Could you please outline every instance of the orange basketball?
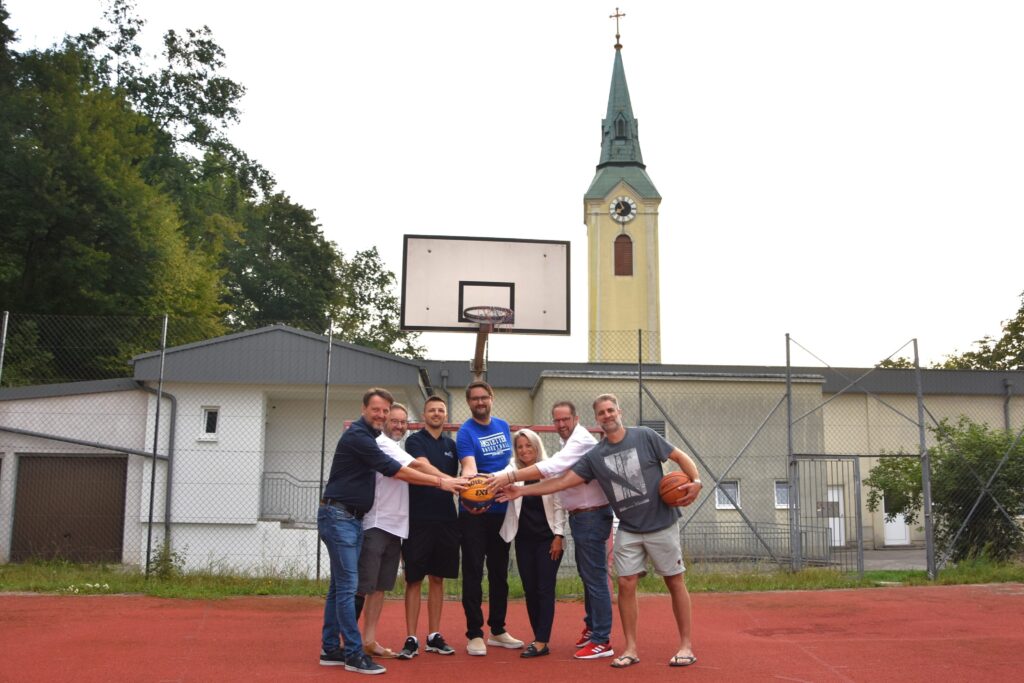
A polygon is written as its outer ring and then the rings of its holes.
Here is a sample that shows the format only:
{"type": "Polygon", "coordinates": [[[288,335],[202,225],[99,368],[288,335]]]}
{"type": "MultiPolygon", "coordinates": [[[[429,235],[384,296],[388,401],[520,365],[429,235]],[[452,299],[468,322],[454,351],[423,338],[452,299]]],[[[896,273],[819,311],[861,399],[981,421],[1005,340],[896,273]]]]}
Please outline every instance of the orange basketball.
{"type": "Polygon", "coordinates": [[[480,475],[472,477],[469,481],[469,485],[460,494],[461,503],[464,509],[471,514],[481,514],[491,507],[494,497],[494,493],[489,490],[487,486],[488,478],[480,475]]]}
{"type": "Polygon", "coordinates": [[[662,477],[659,486],[659,494],[663,502],[670,506],[681,506],[681,501],[685,496],[685,492],[678,489],[678,487],[691,481],[689,477],[685,472],[679,471],[671,471],[662,477]]]}

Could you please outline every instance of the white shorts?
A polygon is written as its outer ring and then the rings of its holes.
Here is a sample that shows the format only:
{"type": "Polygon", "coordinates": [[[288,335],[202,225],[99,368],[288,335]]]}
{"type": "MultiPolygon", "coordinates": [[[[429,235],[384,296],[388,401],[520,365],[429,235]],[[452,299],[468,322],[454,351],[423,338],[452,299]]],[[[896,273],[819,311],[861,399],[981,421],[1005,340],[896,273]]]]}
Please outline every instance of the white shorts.
{"type": "Polygon", "coordinates": [[[661,576],[671,576],[683,573],[685,569],[682,558],[678,521],[666,528],[653,533],[632,533],[619,527],[615,535],[613,551],[615,569],[618,576],[646,575],[646,559],[651,560],[656,573],[661,576]]]}

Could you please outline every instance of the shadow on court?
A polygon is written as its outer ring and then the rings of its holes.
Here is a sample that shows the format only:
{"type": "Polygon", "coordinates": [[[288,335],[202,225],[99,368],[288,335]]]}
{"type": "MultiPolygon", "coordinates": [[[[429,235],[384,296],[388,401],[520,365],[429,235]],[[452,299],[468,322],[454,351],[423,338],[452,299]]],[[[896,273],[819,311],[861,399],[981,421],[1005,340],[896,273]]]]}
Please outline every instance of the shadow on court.
{"type": "MultiPolygon", "coordinates": [[[[446,657],[424,653],[411,661],[383,660],[388,669],[383,680],[428,681],[557,681],[666,680],[669,676],[692,681],[968,681],[1019,680],[1024,662],[1024,584],[977,586],[890,587],[874,589],[759,593],[699,594],[694,597],[695,651],[699,659],[693,667],[672,669],[666,663],[677,647],[671,606],[666,596],[643,596],[640,608],[640,663],[624,671],[610,668],[610,660],[574,661],[572,644],[581,629],[582,605],[577,602],[558,603],[551,656],[521,661],[517,651],[491,648],[487,657],[466,656],[461,603],[446,602],[442,630],[458,653],[446,657]]],[[[317,664],[322,602],[312,599],[261,597],[209,601],[173,600],[134,596],[73,596],[0,594],[0,681],[244,681],[354,680],[358,674],[317,664]]],[[[380,642],[397,650],[406,636],[400,601],[386,603],[380,627],[380,642]]],[[[526,641],[530,633],[523,602],[510,604],[508,630],[526,641]]],[[[621,649],[622,639],[616,614],[612,646],[621,649]]]]}

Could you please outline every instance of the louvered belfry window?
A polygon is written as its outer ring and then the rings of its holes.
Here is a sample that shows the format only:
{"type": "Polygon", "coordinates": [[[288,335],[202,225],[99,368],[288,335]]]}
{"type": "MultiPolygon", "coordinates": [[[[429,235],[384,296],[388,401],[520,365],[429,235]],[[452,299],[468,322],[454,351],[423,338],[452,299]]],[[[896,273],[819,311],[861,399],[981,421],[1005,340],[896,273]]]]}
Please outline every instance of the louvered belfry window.
{"type": "Polygon", "coordinates": [[[625,234],[620,234],[616,239],[614,245],[614,274],[617,276],[633,276],[633,243],[629,236],[625,234]]]}

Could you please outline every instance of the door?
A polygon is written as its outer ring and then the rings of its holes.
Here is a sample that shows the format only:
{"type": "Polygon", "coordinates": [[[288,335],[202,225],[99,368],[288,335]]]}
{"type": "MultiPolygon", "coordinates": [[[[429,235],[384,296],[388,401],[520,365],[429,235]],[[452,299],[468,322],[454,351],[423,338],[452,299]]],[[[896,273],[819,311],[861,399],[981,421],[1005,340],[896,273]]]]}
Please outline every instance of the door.
{"type": "Polygon", "coordinates": [[[829,485],[827,489],[828,511],[828,523],[830,531],[832,547],[845,546],[846,542],[845,533],[845,511],[843,490],[842,486],[829,485]]]}
{"type": "Polygon", "coordinates": [[[127,459],[123,457],[65,456],[19,456],[11,549],[11,560],[16,562],[32,559],[62,559],[74,562],[121,562],[122,556],[127,459]]]}
{"type": "MultiPolygon", "coordinates": [[[[910,545],[910,528],[903,514],[899,512],[891,522],[886,516],[884,523],[884,546],[893,546],[910,545]]],[[[884,511],[884,499],[883,501],[883,513],[884,511]]]]}

